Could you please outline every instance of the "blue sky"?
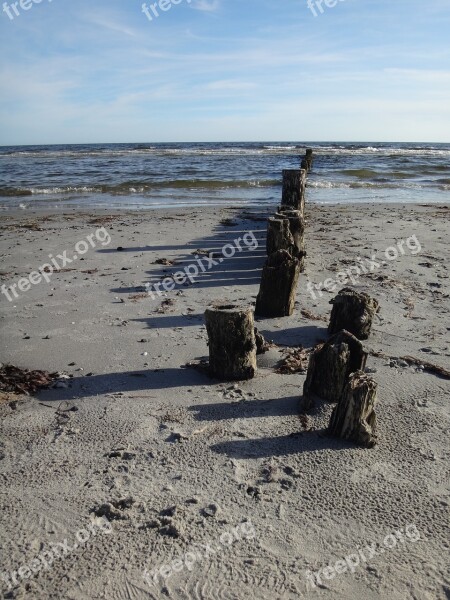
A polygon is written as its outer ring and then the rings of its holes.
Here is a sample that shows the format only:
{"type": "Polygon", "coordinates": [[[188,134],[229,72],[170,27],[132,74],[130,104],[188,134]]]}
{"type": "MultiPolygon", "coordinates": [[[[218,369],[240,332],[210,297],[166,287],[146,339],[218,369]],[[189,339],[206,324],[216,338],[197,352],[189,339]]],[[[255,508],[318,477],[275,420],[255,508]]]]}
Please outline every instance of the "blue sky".
{"type": "Polygon", "coordinates": [[[418,141],[450,142],[450,0],[339,0],[335,7],[316,9],[316,18],[304,0],[183,0],[150,21],[142,11],[142,0],[44,0],[25,11],[18,5],[19,15],[10,20],[6,11],[0,13],[0,144],[87,143],[125,142],[294,140],[302,141],[418,141]]]}

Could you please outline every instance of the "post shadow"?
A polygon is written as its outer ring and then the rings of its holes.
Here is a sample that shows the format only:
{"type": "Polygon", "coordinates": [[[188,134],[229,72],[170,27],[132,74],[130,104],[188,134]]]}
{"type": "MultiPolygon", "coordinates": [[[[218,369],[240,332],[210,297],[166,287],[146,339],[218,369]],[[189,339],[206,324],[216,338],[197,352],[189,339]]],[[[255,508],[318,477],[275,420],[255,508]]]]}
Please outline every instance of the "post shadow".
{"type": "Polygon", "coordinates": [[[230,458],[241,459],[253,459],[270,458],[276,456],[284,456],[314,453],[319,453],[326,450],[342,451],[348,449],[356,450],[354,444],[338,439],[328,437],[325,430],[315,431],[302,431],[299,424],[299,432],[277,437],[266,437],[250,439],[241,439],[222,442],[209,446],[214,453],[225,455],[230,458]]]}

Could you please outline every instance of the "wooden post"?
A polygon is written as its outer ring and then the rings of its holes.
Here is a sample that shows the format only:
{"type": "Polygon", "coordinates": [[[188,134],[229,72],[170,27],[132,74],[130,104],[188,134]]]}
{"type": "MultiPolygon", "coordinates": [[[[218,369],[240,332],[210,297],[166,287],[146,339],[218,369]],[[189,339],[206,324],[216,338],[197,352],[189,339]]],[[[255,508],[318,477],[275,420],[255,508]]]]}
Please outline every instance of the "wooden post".
{"type": "Polygon", "coordinates": [[[370,377],[361,371],[352,373],[340,399],[332,414],[327,432],[330,436],[337,437],[355,442],[357,444],[367,448],[373,447],[376,443],[377,418],[374,409],[377,399],[377,383],[370,377]]]}
{"type": "Polygon", "coordinates": [[[281,206],[279,213],[276,213],[275,218],[281,218],[288,219],[290,232],[293,239],[293,247],[287,248],[291,255],[299,259],[300,263],[300,272],[304,272],[306,255],[304,238],[305,226],[305,220],[300,211],[286,209],[281,206]]]}
{"type": "Polygon", "coordinates": [[[302,158],[301,163],[301,168],[305,170],[306,170],[307,173],[312,170],[313,162],[313,150],[311,149],[306,149],[306,153],[304,158],[302,158]]]}
{"type": "Polygon", "coordinates": [[[205,319],[209,342],[209,366],[212,375],[223,380],[244,380],[253,378],[257,370],[256,361],[256,343],[253,311],[251,307],[241,307],[234,305],[220,305],[209,307],[205,313],[205,319]]]}
{"type": "Polygon", "coordinates": [[[285,250],[279,250],[269,256],[263,269],[260,287],[256,302],[255,312],[258,316],[269,317],[277,317],[288,316],[292,314],[294,309],[296,289],[300,272],[300,264],[298,259],[292,256],[285,250]]]}
{"type": "Polygon", "coordinates": [[[350,288],[343,288],[334,299],[329,302],[333,305],[328,330],[329,334],[333,334],[343,329],[349,331],[359,339],[364,340],[368,338],[370,334],[373,319],[379,308],[379,304],[377,300],[362,292],[358,292],[350,288]]]}
{"type": "Polygon", "coordinates": [[[303,389],[302,409],[309,410],[314,405],[314,395],[330,402],[338,402],[342,395],[343,390],[351,373],[365,368],[368,355],[360,341],[348,331],[342,331],[332,337],[325,343],[318,345],[311,354],[306,378],[303,389]]]}
{"type": "Polygon", "coordinates": [[[276,215],[276,216],[268,219],[267,238],[267,242],[266,244],[268,256],[279,250],[286,250],[291,254],[294,247],[294,239],[291,233],[290,228],[289,220],[281,215],[276,215]]]}
{"type": "Polygon", "coordinates": [[[283,170],[283,181],[282,204],[283,208],[288,208],[300,211],[303,217],[304,213],[306,180],[306,170],[295,169],[297,170],[283,170]]]}

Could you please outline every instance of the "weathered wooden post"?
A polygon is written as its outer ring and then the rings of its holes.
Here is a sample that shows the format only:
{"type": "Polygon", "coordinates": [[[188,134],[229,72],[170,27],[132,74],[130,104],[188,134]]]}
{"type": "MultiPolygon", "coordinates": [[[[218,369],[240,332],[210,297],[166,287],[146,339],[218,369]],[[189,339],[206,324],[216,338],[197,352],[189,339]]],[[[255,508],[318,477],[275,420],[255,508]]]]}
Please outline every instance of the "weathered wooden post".
{"type": "Polygon", "coordinates": [[[308,172],[312,170],[313,164],[313,151],[311,148],[307,148],[309,149],[306,149],[305,157],[306,163],[306,169],[308,172]]]}
{"type": "Polygon", "coordinates": [[[253,378],[257,370],[256,359],[256,343],[253,311],[251,307],[242,307],[224,304],[208,307],[205,313],[205,319],[209,342],[209,365],[211,374],[222,380],[244,380],[253,378]]]}
{"type": "Polygon", "coordinates": [[[288,208],[300,211],[302,216],[304,215],[306,179],[306,171],[302,169],[297,169],[293,170],[283,170],[283,180],[282,203],[283,208],[288,208]]]}
{"type": "Polygon", "coordinates": [[[295,246],[294,239],[291,233],[289,220],[278,214],[268,219],[267,236],[267,240],[266,244],[268,256],[279,250],[287,250],[291,255],[294,247],[295,246]]]}
{"type": "Polygon", "coordinates": [[[303,389],[302,410],[308,410],[314,405],[314,395],[330,402],[338,402],[351,373],[365,368],[368,355],[360,341],[347,331],[342,331],[331,337],[326,343],[318,345],[311,354],[306,378],[303,389]]]}
{"type": "Polygon", "coordinates": [[[287,209],[280,207],[279,213],[276,213],[275,218],[281,218],[288,219],[289,223],[289,228],[294,244],[292,248],[286,248],[290,251],[291,255],[299,259],[300,263],[300,272],[304,271],[306,253],[305,248],[304,236],[305,228],[305,220],[300,211],[287,209]]]}
{"type": "Polygon", "coordinates": [[[379,304],[377,300],[362,292],[358,292],[350,288],[343,288],[334,299],[330,300],[330,304],[333,304],[328,331],[331,335],[343,329],[349,331],[359,339],[364,340],[369,337],[374,316],[379,310],[379,304]]]}
{"type": "Polygon", "coordinates": [[[278,250],[269,256],[263,269],[260,287],[256,302],[255,315],[266,317],[280,317],[292,315],[294,309],[296,289],[300,272],[300,263],[298,259],[294,257],[286,250],[278,250]]]}
{"type": "Polygon", "coordinates": [[[377,437],[376,433],[377,425],[376,415],[374,408],[377,401],[377,383],[370,377],[361,371],[357,371],[351,375],[343,391],[342,396],[333,411],[327,432],[331,436],[352,441],[364,447],[371,448],[376,444],[377,437]]]}

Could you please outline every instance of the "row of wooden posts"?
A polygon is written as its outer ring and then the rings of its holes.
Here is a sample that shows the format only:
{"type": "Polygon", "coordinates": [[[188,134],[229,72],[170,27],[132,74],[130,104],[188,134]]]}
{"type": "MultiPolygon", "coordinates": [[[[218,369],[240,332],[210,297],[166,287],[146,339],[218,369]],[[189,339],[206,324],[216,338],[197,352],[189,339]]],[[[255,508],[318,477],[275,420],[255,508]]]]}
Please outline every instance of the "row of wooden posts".
{"type": "MultiPolygon", "coordinates": [[[[209,307],[205,314],[209,345],[209,365],[211,374],[222,380],[233,381],[253,378],[257,372],[256,355],[263,351],[264,340],[254,327],[254,314],[261,317],[282,317],[291,315],[294,310],[296,290],[300,275],[305,270],[305,192],[307,175],[313,165],[312,150],[308,149],[299,170],[283,170],[283,188],[281,205],[273,217],[268,219],[267,234],[267,259],[263,268],[260,286],[255,308],[220,304],[209,307]]],[[[328,430],[330,435],[350,440],[366,447],[374,446],[376,439],[376,416],[374,410],[377,394],[377,383],[365,373],[367,354],[360,340],[369,338],[373,318],[380,308],[378,302],[366,294],[358,292],[350,288],[345,288],[329,303],[333,304],[328,331],[331,336],[328,341],[315,347],[311,354],[300,408],[304,412],[312,410],[316,396],[337,404],[333,411],[328,430]]]]}

